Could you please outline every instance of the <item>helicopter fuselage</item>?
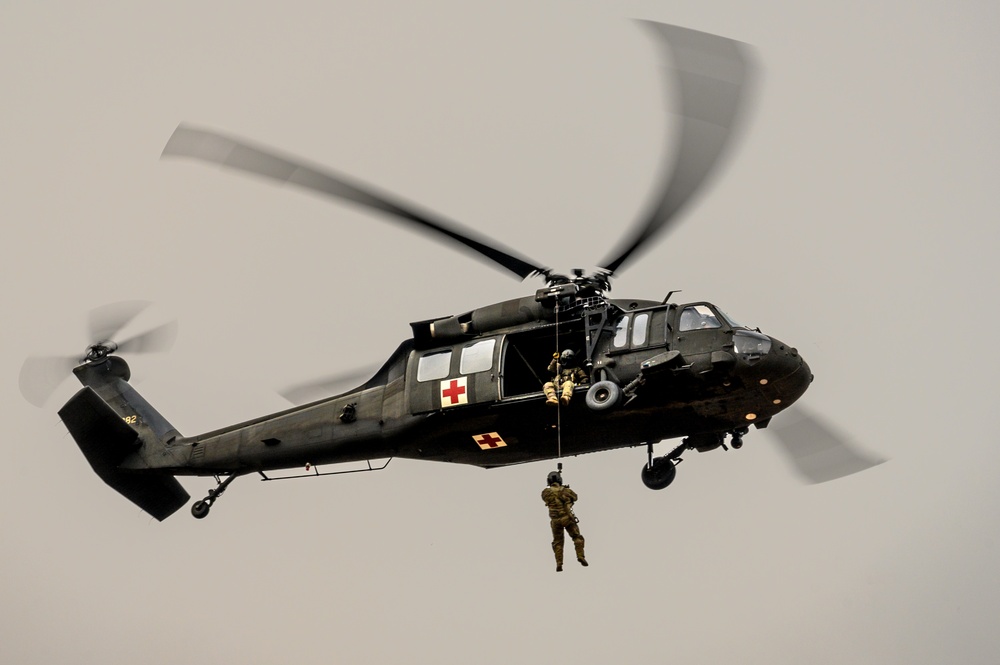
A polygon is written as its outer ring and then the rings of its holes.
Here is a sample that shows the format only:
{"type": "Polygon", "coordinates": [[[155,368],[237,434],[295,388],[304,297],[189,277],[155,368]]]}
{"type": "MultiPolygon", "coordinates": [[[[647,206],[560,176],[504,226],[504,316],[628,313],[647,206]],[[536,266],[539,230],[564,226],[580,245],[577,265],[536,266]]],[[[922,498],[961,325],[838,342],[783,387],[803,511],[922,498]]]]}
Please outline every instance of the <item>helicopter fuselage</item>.
{"type": "MultiPolygon", "coordinates": [[[[644,444],[679,437],[688,437],[689,447],[707,451],[722,444],[725,434],[742,435],[750,425],[765,427],[771,417],[802,396],[812,379],[811,371],[793,347],[736,324],[710,303],[666,304],[649,301],[607,301],[595,307],[540,309],[541,315],[524,314],[524,299],[498,304],[517,317],[516,325],[484,330],[466,329],[443,342],[432,336],[406,340],[368,383],[344,394],[190,438],[179,438],[167,445],[174,450],[158,467],[176,475],[235,474],[397,457],[495,467],[644,444]],[[541,390],[551,358],[565,348],[576,350],[591,380],[577,387],[569,405],[547,405],[541,390]],[[611,405],[589,397],[598,382],[621,389],[611,405]]],[[[122,468],[149,469],[150,459],[136,455],[122,463],[122,468]]]]}

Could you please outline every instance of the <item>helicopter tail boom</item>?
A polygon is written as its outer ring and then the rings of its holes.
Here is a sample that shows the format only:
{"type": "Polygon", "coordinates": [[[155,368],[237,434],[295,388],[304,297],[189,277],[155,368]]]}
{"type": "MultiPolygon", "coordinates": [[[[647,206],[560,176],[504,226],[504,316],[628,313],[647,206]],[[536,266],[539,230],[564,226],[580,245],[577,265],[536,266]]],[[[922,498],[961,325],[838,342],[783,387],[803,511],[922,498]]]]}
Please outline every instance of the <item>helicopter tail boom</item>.
{"type": "Polygon", "coordinates": [[[152,516],[161,521],[183,507],[190,497],[181,485],[169,472],[171,447],[167,444],[173,438],[179,438],[178,432],[127,383],[129,376],[127,364],[118,357],[109,356],[103,363],[82,365],[74,370],[84,387],[60,409],[59,415],[93,469],[104,482],[152,516]]]}

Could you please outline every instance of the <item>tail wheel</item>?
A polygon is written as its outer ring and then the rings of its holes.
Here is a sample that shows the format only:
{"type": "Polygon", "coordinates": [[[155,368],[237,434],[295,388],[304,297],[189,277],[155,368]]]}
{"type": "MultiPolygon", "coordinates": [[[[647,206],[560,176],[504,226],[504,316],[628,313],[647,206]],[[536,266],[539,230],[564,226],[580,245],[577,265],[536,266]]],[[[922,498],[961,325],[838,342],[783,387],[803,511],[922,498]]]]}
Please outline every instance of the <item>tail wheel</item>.
{"type": "Polygon", "coordinates": [[[191,512],[194,517],[198,519],[201,519],[205,517],[209,514],[210,504],[205,501],[197,501],[192,505],[191,512]]]}
{"type": "Polygon", "coordinates": [[[588,391],[585,398],[586,404],[591,410],[599,412],[611,409],[619,403],[622,393],[621,389],[615,382],[608,380],[604,380],[596,383],[591,386],[588,391]]]}

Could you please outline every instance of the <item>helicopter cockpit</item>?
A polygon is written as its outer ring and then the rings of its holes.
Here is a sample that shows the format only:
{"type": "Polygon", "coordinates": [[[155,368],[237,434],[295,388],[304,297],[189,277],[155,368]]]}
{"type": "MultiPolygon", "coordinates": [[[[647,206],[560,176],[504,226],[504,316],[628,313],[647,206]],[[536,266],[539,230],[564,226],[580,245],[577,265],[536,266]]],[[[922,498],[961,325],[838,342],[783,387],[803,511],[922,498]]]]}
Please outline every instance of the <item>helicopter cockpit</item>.
{"type": "MultiPolygon", "coordinates": [[[[715,329],[723,326],[711,308],[706,305],[700,304],[685,306],[681,311],[678,328],[680,332],[684,332],[701,329],[715,329]]],[[[734,324],[733,327],[738,327],[738,324],[734,324]]]]}
{"type": "Polygon", "coordinates": [[[754,364],[762,358],[771,350],[771,339],[759,331],[737,322],[725,312],[713,308],[703,303],[683,306],[678,318],[678,332],[682,333],[700,330],[710,330],[719,329],[727,326],[732,329],[732,347],[738,359],[750,364],[754,364]]]}

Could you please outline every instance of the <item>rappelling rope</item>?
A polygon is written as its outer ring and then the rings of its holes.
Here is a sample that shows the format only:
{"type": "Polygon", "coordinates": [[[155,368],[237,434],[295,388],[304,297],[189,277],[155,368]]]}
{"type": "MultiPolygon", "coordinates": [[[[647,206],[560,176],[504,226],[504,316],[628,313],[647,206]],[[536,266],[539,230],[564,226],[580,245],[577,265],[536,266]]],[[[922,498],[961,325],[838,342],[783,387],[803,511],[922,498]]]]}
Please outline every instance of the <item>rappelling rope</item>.
{"type": "MultiPolygon", "coordinates": [[[[561,459],[561,388],[559,378],[561,370],[561,357],[556,357],[556,373],[553,382],[557,401],[556,405],[557,423],[557,459],[561,459]]],[[[561,354],[559,339],[559,314],[560,308],[558,300],[554,308],[556,329],[555,342],[556,348],[555,352],[557,355],[561,354]]]]}

